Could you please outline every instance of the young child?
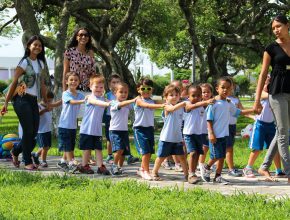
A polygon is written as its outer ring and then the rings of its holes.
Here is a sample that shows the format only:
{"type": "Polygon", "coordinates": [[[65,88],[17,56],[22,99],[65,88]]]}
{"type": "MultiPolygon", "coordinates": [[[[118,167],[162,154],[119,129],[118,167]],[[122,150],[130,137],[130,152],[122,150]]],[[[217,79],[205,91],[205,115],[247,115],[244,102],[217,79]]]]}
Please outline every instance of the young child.
{"type": "Polygon", "coordinates": [[[214,182],[224,184],[228,184],[229,182],[221,177],[221,174],[226,153],[227,137],[229,134],[229,125],[230,115],[236,116],[236,117],[240,114],[248,114],[254,111],[251,109],[245,110],[241,110],[236,107],[230,100],[227,100],[232,88],[232,81],[227,77],[222,77],[218,80],[216,90],[218,94],[215,98],[215,102],[213,105],[209,105],[206,110],[207,116],[208,132],[209,138],[210,158],[209,162],[200,168],[201,174],[202,179],[206,182],[210,182],[210,169],[213,164],[217,162],[216,174],[213,180],[214,182]]]}
{"type": "MultiPolygon", "coordinates": [[[[105,124],[105,134],[107,142],[106,143],[107,148],[108,156],[106,159],[106,163],[108,164],[112,164],[113,162],[112,148],[109,136],[109,129],[111,117],[110,112],[110,107],[108,107],[105,112],[103,116],[103,120],[105,124]]],[[[112,92],[117,84],[121,82],[121,77],[117,74],[111,74],[108,80],[108,84],[110,91],[105,94],[105,98],[109,101],[115,100],[116,98],[113,92],[112,92]]]]}
{"type": "Polygon", "coordinates": [[[82,173],[93,174],[94,172],[89,165],[89,160],[91,156],[91,150],[95,150],[98,168],[97,172],[98,174],[109,175],[110,173],[106,168],[103,163],[102,150],[102,121],[103,115],[105,108],[109,106],[109,102],[105,102],[104,96],[104,84],[105,78],[101,75],[94,75],[90,77],[90,90],[93,92],[88,97],[85,107],[84,115],[82,121],[80,128],[80,149],[83,150],[82,165],[79,171],[82,173]]]}
{"type": "Polygon", "coordinates": [[[157,157],[155,161],[154,167],[152,173],[153,179],[157,181],[160,180],[158,173],[160,167],[165,158],[171,155],[176,155],[177,159],[180,161],[186,181],[188,180],[188,170],[186,162],[184,155],[182,134],[181,125],[182,127],[183,114],[185,102],[178,103],[180,99],[180,88],[171,85],[165,87],[163,95],[165,99],[167,104],[164,108],[163,117],[164,115],[164,124],[160,134],[160,139],[158,145],[157,157]]]}
{"type": "Polygon", "coordinates": [[[198,178],[195,173],[199,157],[203,153],[202,144],[202,128],[201,124],[202,120],[205,110],[203,107],[213,102],[213,98],[206,101],[201,101],[202,94],[202,90],[200,86],[193,85],[188,88],[189,101],[186,101],[184,117],[184,126],[183,131],[185,144],[187,149],[187,153],[189,156],[188,164],[189,168],[189,172],[188,183],[194,184],[198,182],[198,178]]]}
{"type": "MultiPolygon", "coordinates": [[[[255,121],[252,133],[250,138],[249,147],[251,150],[249,157],[247,166],[243,170],[245,177],[250,178],[255,178],[253,171],[253,166],[256,160],[260,153],[264,148],[268,149],[274,136],[275,136],[276,128],[274,121],[274,116],[270,107],[268,96],[268,89],[267,89],[269,82],[270,78],[268,77],[265,83],[262,94],[261,99],[262,97],[261,103],[263,107],[261,114],[255,116],[255,121]]],[[[274,158],[274,162],[276,169],[276,177],[281,177],[285,176],[281,169],[281,165],[279,153],[277,153],[274,158]]],[[[275,181],[274,177],[267,177],[266,181],[275,181]]]]}
{"type": "Polygon", "coordinates": [[[41,159],[40,164],[41,167],[48,167],[47,161],[46,160],[48,151],[51,146],[51,141],[52,121],[52,114],[51,112],[52,108],[60,106],[62,102],[62,100],[56,101],[58,102],[53,102],[54,96],[54,95],[51,91],[47,91],[46,97],[48,105],[44,103],[43,99],[39,104],[39,112],[40,116],[39,127],[37,137],[37,142],[39,146],[40,149],[33,155],[33,159],[35,163],[39,162],[38,157],[40,156],[41,159]]]}
{"type": "Polygon", "coordinates": [[[114,91],[114,95],[116,96],[116,100],[111,101],[110,106],[111,119],[110,124],[109,131],[110,141],[112,145],[112,151],[114,154],[114,162],[111,168],[112,175],[118,175],[122,174],[122,168],[125,157],[125,155],[129,155],[130,153],[129,137],[128,130],[128,118],[129,112],[131,108],[130,104],[136,101],[134,99],[130,100],[126,100],[128,96],[129,89],[126,83],[121,82],[116,85],[114,91]]]}
{"type": "MultiPolygon", "coordinates": [[[[207,153],[209,149],[208,131],[207,128],[207,116],[208,115],[204,114],[201,122],[202,130],[202,135],[203,153],[205,154],[201,154],[199,158],[199,167],[205,166],[204,165],[207,153]]],[[[207,101],[213,97],[213,88],[211,84],[207,83],[202,83],[200,86],[202,90],[202,101],[207,101]]],[[[206,107],[208,106],[204,106],[204,110],[206,107]]]]}
{"type": "Polygon", "coordinates": [[[149,172],[149,166],[151,154],[154,154],[154,109],[163,108],[165,104],[155,104],[151,98],[153,90],[153,81],[147,78],[145,78],[140,80],[140,81],[137,85],[137,90],[140,95],[136,100],[134,107],[135,119],[133,126],[134,135],[135,143],[137,150],[142,156],[141,168],[137,172],[143,179],[148,180],[153,180],[149,172]]]}
{"type": "MultiPolygon", "coordinates": [[[[229,129],[229,135],[227,138],[226,158],[226,162],[228,166],[228,175],[234,177],[239,177],[243,174],[236,169],[235,170],[233,158],[234,152],[233,145],[234,147],[236,132],[236,128],[237,118],[232,116],[230,116],[229,129]]],[[[244,108],[241,103],[239,98],[233,95],[235,89],[235,85],[231,77],[230,80],[232,80],[232,89],[230,94],[231,95],[226,98],[229,99],[237,108],[241,109],[245,109],[244,108]]]]}
{"type": "Polygon", "coordinates": [[[80,104],[85,103],[85,98],[82,94],[77,91],[77,88],[80,82],[79,75],[74,72],[68,72],[65,79],[68,89],[62,93],[62,109],[59,121],[58,130],[59,151],[64,151],[63,159],[62,157],[61,161],[56,165],[63,171],[71,173],[75,173],[78,169],[77,164],[74,164],[73,155],[75,144],[77,124],[77,116],[80,108],[80,104]],[[66,159],[68,161],[68,165],[67,163],[66,159]]]}

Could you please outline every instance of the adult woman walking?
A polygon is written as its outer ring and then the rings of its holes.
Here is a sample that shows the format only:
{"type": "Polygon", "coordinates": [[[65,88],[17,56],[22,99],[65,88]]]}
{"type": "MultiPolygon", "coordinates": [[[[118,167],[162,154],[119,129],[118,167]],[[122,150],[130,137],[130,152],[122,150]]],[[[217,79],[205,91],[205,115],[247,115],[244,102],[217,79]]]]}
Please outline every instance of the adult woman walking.
{"type": "Polygon", "coordinates": [[[8,103],[11,99],[15,111],[17,115],[22,128],[23,128],[23,134],[21,142],[17,147],[12,149],[13,163],[16,167],[19,167],[18,155],[22,152],[26,170],[33,170],[38,168],[34,166],[31,153],[35,147],[37,134],[39,123],[39,110],[37,100],[42,96],[46,101],[46,87],[41,73],[46,62],[44,46],[43,42],[39,36],[32,36],[28,41],[26,46],[24,55],[16,68],[14,77],[7,94],[1,114],[6,114],[8,103]],[[20,86],[18,85],[25,85],[21,88],[26,88],[24,92],[19,90],[20,86]]]}
{"type": "Polygon", "coordinates": [[[266,176],[268,181],[276,181],[270,176],[269,169],[273,159],[277,151],[278,150],[281,157],[286,175],[288,178],[288,182],[290,185],[290,168],[289,145],[289,136],[288,132],[289,128],[290,112],[290,47],[289,24],[287,17],[283,15],[279,15],[272,20],[272,31],[276,37],[275,41],[266,47],[263,57],[262,69],[260,74],[256,91],[256,96],[254,108],[257,112],[260,112],[262,108],[260,101],[261,94],[268,72],[270,64],[272,68],[271,79],[269,87],[269,99],[272,110],[273,111],[276,123],[276,133],[267,152],[265,159],[259,170],[259,174],[266,176]]]}
{"type": "Polygon", "coordinates": [[[70,71],[77,73],[80,77],[80,84],[78,89],[85,92],[89,91],[89,80],[90,76],[96,72],[94,64],[95,64],[94,55],[92,48],[92,43],[91,36],[87,28],[80,28],[75,31],[70,43],[69,42],[68,49],[65,51],[64,56],[63,81],[63,88],[64,92],[67,88],[65,81],[65,74],[70,71]]]}

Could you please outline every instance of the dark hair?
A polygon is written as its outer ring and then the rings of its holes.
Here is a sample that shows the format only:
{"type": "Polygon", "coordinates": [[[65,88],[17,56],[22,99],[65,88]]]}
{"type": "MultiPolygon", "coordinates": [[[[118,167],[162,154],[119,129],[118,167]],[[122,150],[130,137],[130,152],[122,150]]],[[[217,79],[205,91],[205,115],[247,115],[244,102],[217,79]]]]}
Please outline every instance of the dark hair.
{"type": "Polygon", "coordinates": [[[138,88],[143,85],[148,86],[154,87],[153,86],[154,84],[152,80],[148,78],[141,78],[139,82],[137,83],[136,87],[138,88]]]}
{"type": "Polygon", "coordinates": [[[166,86],[163,93],[163,97],[167,97],[169,93],[173,92],[174,91],[179,94],[181,94],[180,88],[170,84],[171,85],[166,86]]]}
{"type": "Polygon", "coordinates": [[[65,80],[69,80],[67,79],[71,76],[77,76],[80,81],[80,77],[77,73],[73,72],[67,72],[65,75],[65,80]]]}
{"type": "Polygon", "coordinates": [[[278,15],[272,19],[271,24],[275,21],[277,21],[278,22],[286,25],[289,21],[285,15],[279,14],[281,15],[278,15]]]}
{"type": "Polygon", "coordinates": [[[54,97],[54,93],[51,91],[47,91],[47,95],[46,93],[47,98],[53,99],[54,97]]]}
{"type": "Polygon", "coordinates": [[[111,80],[114,79],[120,79],[121,81],[121,79],[120,75],[116,74],[117,73],[113,73],[109,76],[108,81],[109,82],[113,81],[111,80]]]}
{"type": "Polygon", "coordinates": [[[233,83],[232,79],[231,79],[227,76],[222,76],[224,77],[220,77],[217,81],[217,86],[219,86],[222,81],[225,81],[228,82],[232,87],[233,83]]]}
{"type": "Polygon", "coordinates": [[[37,40],[39,40],[41,42],[42,46],[42,51],[37,55],[37,59],[42,61],[45,65],[46,64],[45,53],[44,43],[42,39],[37,35],[32,36],[28,41],[27,41],[25,50],[23,58],[20,60],[19,64],[21,64],[23,60],[30,56],[30,52],[31,52],[29,48],[32,43],[37,40]]]}
{"type": "Polygon", "coordinates": [[[88,29],[83,27],[76,29],[74,33],[72,38],[71,39],[69,45],[68,43],[68,48],[76,47],[78,44],[77,38],[76,40],[79,31],[81,30],[85,30],[87,33],[89,37],[89,39],[86,45],[86,50],[88,51],[92,49],[92,42],[91,35],[88,29]]]}
{"type": "Polygon", "coordinates": [[[192,85],[189,86],[187,91],[189,94],[190,89],[195,89],[199,91],[201,94],[202,92],[201,86],[192,84],[192,85]]]}

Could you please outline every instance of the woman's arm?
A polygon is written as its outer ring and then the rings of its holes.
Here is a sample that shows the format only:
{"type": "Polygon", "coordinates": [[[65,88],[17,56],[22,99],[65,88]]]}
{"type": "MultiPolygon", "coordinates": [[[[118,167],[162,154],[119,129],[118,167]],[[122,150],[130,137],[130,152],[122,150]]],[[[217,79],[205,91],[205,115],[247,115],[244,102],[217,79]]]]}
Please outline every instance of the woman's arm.
{"type": "Polygon", "coordinates": [[[68,71],[69,73],[69,67],[70,61],[65,57],[64,56],[63,71],[63,76],[62,83],[63,91],[66,91],[67,90],[67,86],[65,76],[68,71]]]}
{"type": "Polygon", "coordinates": [[[154,109],[163,108],[165,104],[158,104],[148,103],[144,101],[141,99],[137,99],[136,102],[137,105],[144,108],[154,109]]]}
{"type": "Polygon", "coordinates": [[[260,73],[256,90],[255,102],[253,108],[256,111],[254,112],[260,113],[262,109],[261,102],[260,104],[261,94],[263,89],[267,76],[269,68],[271,62],[271,58],[269,54],[266,52],[264,52],[263,59],[262,68],[260,73]]]}
{"type": "Polygon", "coordinates": [[[15,75],[14,75],[12,83],[10,85],[7,95],[6,95],[4,104],[1,111],[1,115],[3,115],[9,111],[7,111],[8,103],[11,99],[12,98],[17,86],[19,77],[24,73],[24,71],[21,67],[17,67],[15,71],[15,75]]]}

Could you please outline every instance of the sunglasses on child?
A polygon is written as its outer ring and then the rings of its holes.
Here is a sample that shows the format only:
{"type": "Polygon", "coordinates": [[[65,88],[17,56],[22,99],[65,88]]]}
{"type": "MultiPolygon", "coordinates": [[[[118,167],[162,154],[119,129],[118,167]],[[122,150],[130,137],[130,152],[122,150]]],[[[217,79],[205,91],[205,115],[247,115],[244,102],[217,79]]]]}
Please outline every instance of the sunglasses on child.
{"type": "Polygon", "coordinates": [[[89,34],[87,33],[81,33],[77,35],[81,38],[84,37],[89,37],[89,34]]]}
{"type": "Polygon", "coordinates": [[[141,87],[140,90],[145,92],[146,91],[150,91],[154,88],[150,87],[141,87]]]}

